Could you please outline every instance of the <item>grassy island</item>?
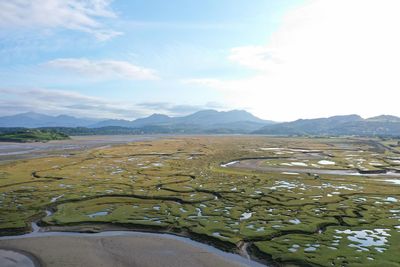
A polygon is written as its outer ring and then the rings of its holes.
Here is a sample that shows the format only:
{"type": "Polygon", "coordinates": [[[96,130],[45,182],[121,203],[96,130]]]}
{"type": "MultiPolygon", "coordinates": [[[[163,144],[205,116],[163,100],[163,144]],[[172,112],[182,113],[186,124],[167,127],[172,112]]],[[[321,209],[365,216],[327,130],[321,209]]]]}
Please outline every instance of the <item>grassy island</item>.
{"type": "Polygon", "coordinates": [[[58,132],[49,130],[27,129],[20,129],[22,130],[17,130],[12,132],[0,133],[0,142],[19,142],[23,143],[28,142],[45,142],[53,140],[64,140],[69,139],[69,136],[63,133],[58,132]]]}

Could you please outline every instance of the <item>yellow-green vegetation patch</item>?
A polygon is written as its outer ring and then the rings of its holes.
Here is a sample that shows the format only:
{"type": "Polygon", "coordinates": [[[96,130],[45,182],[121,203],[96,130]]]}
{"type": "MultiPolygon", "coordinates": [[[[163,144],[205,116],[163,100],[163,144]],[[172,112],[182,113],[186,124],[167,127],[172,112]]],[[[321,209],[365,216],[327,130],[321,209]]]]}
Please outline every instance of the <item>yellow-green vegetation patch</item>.
{"type": "Polygon", "coordinates": [[[400,237],[400,233],[394,229],[370,226],[364,228],[330,227],[322,233],[312,234],[289,234],[278,237],[268,241],[264,241],[256,242],[255,245],[259,250],[270,255],[277,261],[298,263],[319,266],[400,266],[399,260],[396,252],[399,248],[398,240],[400,237]]]}

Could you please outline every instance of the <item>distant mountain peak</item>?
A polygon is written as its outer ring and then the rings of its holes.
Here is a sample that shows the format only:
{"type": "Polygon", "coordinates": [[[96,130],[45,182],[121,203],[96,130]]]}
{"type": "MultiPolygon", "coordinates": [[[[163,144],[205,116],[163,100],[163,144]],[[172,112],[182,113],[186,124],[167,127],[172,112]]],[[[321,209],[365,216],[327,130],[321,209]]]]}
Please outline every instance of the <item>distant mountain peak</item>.
{"type": "Polygon", "coordinates": [[[206,109],[204,110],[200,110],[186,116],[188,116],[198,114],[216,114],[220,113],[219,111],[211,109],[206,109]]]}
{"type": "Polygon", "coordinates": [[[11,117],[22,117],[39,118],[50,118],[51,116],[35,112],[24,112],[26,113],[22,113],[10,116],[11,117]]]}
{"type": "Polygon", "coordinates": [[[14,116],[19,115],[23,116],[24,115],[45,115],[43,114],[31,111],[27,111],[29,112],[26,112],[18,114],[12,115],[14,116]]]}
{"type": "Polygon", "coordinates": [[[400,122],[400,117],[398,117],[391,115],[381,115],[373,117],[367,119],[368,121],[372,121],[389,122],[400,122]]]}
{"type": "Polygon", "coordinates": [[[182,123],[190,124],[205,125],[221,124],[225,123],[242,122],[250,122],[264,124],[273,123],[270,121],[265,121],[261,119],[256,117],[247,111],[241,110],[219,111],[211,109],[202,110],[186,116],[175,118],[182,123]]]}
{"type": "Polygon", "coordinates": [[[167,115],[158,113],[153,113],[153,114],[147,117],[148,118],[171,118],[167,115]]]}
{"type": "Polygon", "coordinates": [[[27,128],[50,127],[85,127],[90,125],[97,121],[96,119],[76,118],[68,115],[64,115],[52,116],[39,113],[35,112],[26,112],[18,114],[9,116],[0,117],[0,127],[23,127],[27,128]]]}

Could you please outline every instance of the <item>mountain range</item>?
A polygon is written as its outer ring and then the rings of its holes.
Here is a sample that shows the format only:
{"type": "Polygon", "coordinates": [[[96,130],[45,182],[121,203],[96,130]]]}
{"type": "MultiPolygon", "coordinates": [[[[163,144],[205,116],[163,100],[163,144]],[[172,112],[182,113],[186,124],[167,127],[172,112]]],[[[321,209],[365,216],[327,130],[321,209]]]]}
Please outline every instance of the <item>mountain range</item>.
{"type": "Polygon", "coordinates": [[[358,115],[346,115],[312,119],[300,119],[295,121],[278,123],[273,121],[260,119],[248,112],[243,110],[220,111],[212,110],[202,110],[186,116],[172,117],[161,114],[154,114],[150,116],[133,120],[121,120],[109,119],[105,120],[89,118],[78,118],[66,115],[52,116],[30,112],[10,116],[0,117],[0,125],[3,129],[12,127],[35,128],[56,128],[69,134],[121,134],[184,133],[188,134],[207,133],[226,133],[280,135],[312,135],[317,136],[336,135],[383,136],[400,136],[400,117],[384,115],[364,119],[358,115]]]}
{"type": "Polygon", "coordinates": [[[343,116],[335,116],[327,118],[307,119],[300,119],[292,122],[288,122],[265,126],[253,132],[255,134],[278,135],[315,135],[319,136],[330,135],[347,135],[370,136],[400,136],[400,118],[389,115],[383,115],[366,119],[364,119],[358,115],[345,115],[343,116]]]}
{"type": "Polygon", "coordinates": [[[148,117],[138,119],[130,121],[128,120],[103,120],[87,118],[77,118],[65,115],[51,116],[31,112],[18,114],[12,116],[0,117],[0,127],[17,127],[32,128],[55,127],[76,127],[97,128],[114,127],[135,129],[139,132],[149,133],[153,132],[160,133],[172,133],[176,132],[183,133],[249,133],[269,124],[273,124],[275,122],[260,119],[248,112],[243,110],[220,111],[212,110],[202,110],[186,116],[176,117],[172,117],[160,114],[154,114],[148,117]]]}
{"type": "Polygon", "coordinates": [[[32,112],[28,112],[9,116],[0,117],[0,127],[21,127],[28,128],[51,127],[87,127],[98,122],[98,119],[86,118],[78,118],[71,116],[65,115],[51,116],[43,114],[32,112]]]}

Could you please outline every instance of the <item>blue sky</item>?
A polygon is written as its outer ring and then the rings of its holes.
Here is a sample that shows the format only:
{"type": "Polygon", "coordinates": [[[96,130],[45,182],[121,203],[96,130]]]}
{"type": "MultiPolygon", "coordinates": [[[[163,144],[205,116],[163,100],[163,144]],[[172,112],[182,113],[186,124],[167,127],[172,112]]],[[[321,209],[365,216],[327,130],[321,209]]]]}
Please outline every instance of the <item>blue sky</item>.
{"type": "Polygon", "coordinates": [[[0,0],[0,116],[30,111],[52,114],[66,114],[78,116],[133,119],[155,113],[165,113],[173,116],[187,114],[207,107],[220,110],[246,109],[265,119],[284,120],[349,113],[358,113],[365,116],[389,113],[400,115],[397,109],[384,106],[370,110],[375,97],[372,91],[385,86],[386,93],[391,94],[399,83],[394,72],[379,73],[379,65],[391,70],[399,53],[394,52],[398,41],[397,34],[390,31],[397,21],[395,13],[399,6],[395,1],[351,1],[350,5],[346,1],[272,0],[208,0],[204,1],[184,0],[157,1],[117,0],[74,0],[12,1],[0,0]],[[371,42],[365,30],[370,26],[370,14],[378,15],[379,20],[368,34],[378,34],[379,41],[371,42]],[[367,41],[369,46],[361,48],[362,52],[370,51],[372,68],[366,68],[359,46],[367,41]],[[326,95],[334,91],[334,100],[325,105],[326,95]],[[377,56],[384,46],[387,51],[386,59],[377,56]],[[364,104],[354,105],[354,97],[362,98],[364,104]],[[377,78],[366,79],[370,73],[379,74],[377,78]],[[368,91],[360,96],[361,87],[368,91]],[[361,32],[360,38],[350,33],[361,32]],[[344,60],[349,62],[343,71],[344,60]],[[382,79],[388,80],[387,85],[381,83],[382,79]],[[339,100],[342,106],[333,105],[339,100]],[[354,74],[353,69],[362,69],[354,74]],[[388,49],[387,42],[393,42],[388,49]]]}

